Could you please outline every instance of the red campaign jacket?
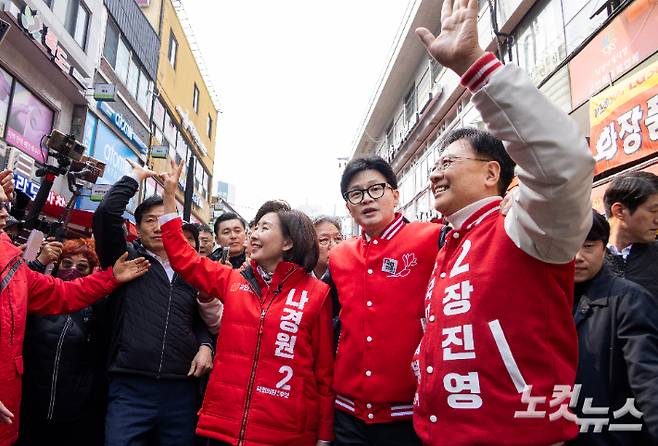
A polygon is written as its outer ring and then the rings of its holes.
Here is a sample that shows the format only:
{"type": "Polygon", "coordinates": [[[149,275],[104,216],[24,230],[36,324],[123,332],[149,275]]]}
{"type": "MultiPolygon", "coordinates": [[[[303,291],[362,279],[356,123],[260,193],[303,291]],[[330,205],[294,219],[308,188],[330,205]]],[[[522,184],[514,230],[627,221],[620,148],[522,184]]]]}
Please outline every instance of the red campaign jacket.
{"type": "Polygon", "coordinates": [[[198,255],[185,240],[180,229],[181,220],[177,218],[162,225],[162,236],[172,267],[189,283],[200,291],[220,298],[224,305],[214,364],[199,417],[197,434],[233,444],[249,446],[280,445],[315,445],[318,440],[333,440],[333,407],[334,395],[331,389],[333,370],[333,336],[331,318],[331,301],[327,284],[313,278],[297,265],[285,261],[279,264],[268,287],[262,280],[254,264],[240,272],[198,255]]]}
{"type": "Polygon", "coordinates": [[[574,385],[577,361],[577,337],[571,314],[575,264],[549,264],[530,256],[516,246],[507,234],[497,200],[487,204],[468,218],[459,230],[452,230],[447,234],[446,243],[437,256],[435,271],[428,287],[426,307],[426,328],[414,367],[419,374],[419,384],[414,416],[414,427],[424,444],[478,445],[493,444],[516,445],[549,445],[574,437],[577,432],[577,425],[563,416],[549,422],[549,414],[558,411],[558,407],[549,407],[555,385],[574,385]],[[537,406],[537,411],[546,411],[545,416],[537,418],[515,418],[515,412],[526,412],[530,406],[522,401],[522,393],[526,385],[533,386],[529,397],[545,397],[545,403],[537,406]]]}
{"type": "Polygon", "coordinates": [[[345,241],[332,250],[329,265],[330,274],[336,288],[340,305],[341,330],[336,358],[334,386],[336,393],[336,408],[369,423],[393,422],[411,418],[416,381],[409,364],[422,335],[421,319],[423,315],[424,298],[438,249],[438,242],[441,225],[421,222],[406,223],[402,215],[398,214],[381,236],[368,241],[365,236],[345,241]]]}
{"type": "MultiPolygon", "coordinates": [[[[82,278],[67,282],[32,271],[23,263],[18,268],[0,295],[0,400],[15,416],[12,424],[0,424],[0,446],[8,446],[16,441],[18,434],[21,393],[21,377],[23,373],[23,363],[22,350],[27,313],[37,313],[42,315],[71,313],[83,309],[115,289],[118,285],[110,269],[82,278]]],[[[21,250],[13,245],[6,234],[0,231],[0,281],[6,278],[14,261],[22,255],[21,250]]]]}

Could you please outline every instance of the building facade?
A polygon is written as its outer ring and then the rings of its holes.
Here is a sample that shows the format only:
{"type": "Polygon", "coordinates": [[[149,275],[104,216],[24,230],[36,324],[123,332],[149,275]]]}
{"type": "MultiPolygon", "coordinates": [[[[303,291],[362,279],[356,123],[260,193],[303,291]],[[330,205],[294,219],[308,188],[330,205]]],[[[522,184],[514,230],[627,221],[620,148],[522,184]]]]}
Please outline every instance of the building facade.
{"type": "MultiPolygon", "coordinates": [[[[515,63],[525,69],[536,84],[551,100],[573,117],[589,140],[593,155],[597,161],[593,195],[593,205],[602,211],[602,197],[606,186],[613,176],[629,169],[646,169],[658,174],[658,27],[658,3],[654,0],[615,1],[577,0],[498,0],[490,2],[481,1],[478,25],[481,46],[502,55],[504,63],[515,63]],[[494,15],[489,7],[490,3],[495,9],[494,15]]],[[[428,179],[430,170],[439,154],[438,143],[445,134],[456,127],[470,126],[484,128],[481,118],[470,102],[470,93],[461,86],[457,76],[430,59],[413,31],[420,26],[439,32],[442,0],[418,0],[398,42],[354,143],[352,156],[379,154],[391,163],[398,177],[401,195],[400,208],[408,219],[427,220],[440,216],[434,210],[428,179]]]]}
{"type": "MultiPolygon", "coordinates": [[[[157,97],[154,101],[152,117],[153,145],[161,147],[160,158],[152,158],[152,166],[158,171],[167,169],[170,159],[178,163],[182,160],[186,160],[186,168],[179,183],[178,204],[182,212],[186,198],[191,200],[191,221],[209,222],[212,217],[210,202],[212,189],[218,110],[218,105],[195,42],[193,34],[181,2],[169,0],[153,0],[141,8],[160,36],[159,61],[156,83],[157,97]]],[[[158,190],[161,186],[154,181],[149,183],[148,188],[158,190]]]]}
{"type": "MultiPolygon", "coordinates": [[[[0,2],[0,19],[10,25],[0,44],[0,156],[5,155],[3,163],[14,169],[16,187],[34,198],[41,181],[35,174],[35,162],[43,162],[42,138],[54,129],[67,133],[79,131],[84,123],[80,112],[89,105],[89,89],[93,84],[94,74],[102,45],[104,9],[102,0],[10,0],[0,2]]],[[[50,204],[64,205],[71,194],[63,178],[58,177],[52,188],[50,204]]]]}

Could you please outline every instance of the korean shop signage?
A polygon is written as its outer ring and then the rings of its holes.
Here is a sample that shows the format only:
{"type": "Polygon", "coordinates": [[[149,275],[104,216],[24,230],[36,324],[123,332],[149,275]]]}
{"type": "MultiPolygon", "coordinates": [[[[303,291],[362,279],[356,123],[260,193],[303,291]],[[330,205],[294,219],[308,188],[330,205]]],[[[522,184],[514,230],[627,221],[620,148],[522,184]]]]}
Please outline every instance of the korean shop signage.
{"type": "Polygon", "coordinates": [[[83,88],[86,88],[86,80],[83,74],[81,73],[68,61],[69,55],[59,43],[59,40],[52,29],[44,24],[41,14],[37,11],[32,9],[26,5],[22,11],[15,5],[10,2],[6,2],[3,9],[16,23],[25,33],[51,60],[61,71],[70,76],[83,88]]]}
{"type": "Polygon", "coordinates": [[[658,3],[654,0],[636,0],[629,5],[578,54],[573,58],[569,65],[572,101],[574,108],[586,101],[589,97],[619,78],[626,72],[650,55],[656,51],[656,25],[658,21],[658,3]]]}
{"type": "Polygon", "coordinates": [[[201,150],[204,155],[207,155],[207,150],[196,128],[192,122],[189,118],[187,112],[183,110],[181,106],[176,106],[176,110],[181,117],[182,123],[183,128],[187,130],[190,134],[197,147],[201,150]]]}
{"type": "Polygon", "coordinates": [[[590,145],[596,161],[595,175],[633,160],[639,159],[658,151],[658,61],[626,79],[591,98],[589,111],[590,119],[590,145]]]}
{"type": "Polygon", "coordinates": [[[148,147],[135,132],[128,122],[124,119],[123,115],[114,111],[106,102],[99,102],[98,105],[99,109],[108,117],[109,117],[115,127],[139,148],[144,155],[148,152],[148,147]]]}

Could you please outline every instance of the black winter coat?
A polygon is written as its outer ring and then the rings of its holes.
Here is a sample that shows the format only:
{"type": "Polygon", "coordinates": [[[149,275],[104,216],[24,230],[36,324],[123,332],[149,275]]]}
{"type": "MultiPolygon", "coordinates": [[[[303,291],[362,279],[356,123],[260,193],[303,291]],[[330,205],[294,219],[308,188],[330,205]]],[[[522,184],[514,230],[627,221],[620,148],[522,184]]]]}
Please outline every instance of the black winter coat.
{"type": "Polygon", "coordinates": [[[649,293],[638,284],[616,277],[605,264],[601,271],[593,278],[580,298],[574,314],[579,343],[579,361],[576,382],[582,384],[578,404],[577,416],[589,418],[606,417],[601,415],[587,415],[582,412],[585,398],[593,398],[591,407],[609,407],[609,424],[636,424],[643,422],[642,432],[611,432],[606,428],[600,433],[592,433],[580,434],[570,445],[620,445],[637,446],[658,444],[658,305],[649,293]],[[620,409],[625,405],[627,398],[635,398],[635,407],[644,414],[641,421],[629,414],[616,420],[613,416],[613,411],[620,409]]]}
{"type": "Polygon", "coordinates": [[[196,299],[197,291],[176,274],[171,282],[159,261],[151,256],[139,242],[126,243],[123,228],[123,213],[129,200],[136,192],[139,184],[133,179],[124,175],[108,192],[94,214],[93,229],[98,257],[103,268],[112,265],[127,249],[130,259],[142,256],[150,261],[151,266],[145,275],[118,288],[108,299],[107,314],[102,317],[109,323],[109,372],[134,374],[155,378],[186,379],[192,361],[202,343],[212,347],[211,336],[199,314],[196,299]]]}
{"type": "Polygon", "coordinates": [[[606,256],[606,260],[610,266],[613,273],[618,276],[634,282],[640,285],[648,290],[658,302],[658,241],[647,243],[636,243],[632,245],[630,253],[625,262],[621,256],[608,252],[606,256]]]}

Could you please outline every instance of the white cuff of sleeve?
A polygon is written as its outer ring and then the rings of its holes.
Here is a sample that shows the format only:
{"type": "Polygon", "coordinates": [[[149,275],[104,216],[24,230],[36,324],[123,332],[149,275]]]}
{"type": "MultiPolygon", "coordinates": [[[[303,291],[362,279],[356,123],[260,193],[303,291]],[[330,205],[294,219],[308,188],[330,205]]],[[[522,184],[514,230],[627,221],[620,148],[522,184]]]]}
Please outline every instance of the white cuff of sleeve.
{"type": "Polygon", "coordinates": [[[160,217],[159,218],[159,224],[162,225],[179,217],[177,213],[167,213],[169,214],[165,214],[160,217]]]}

